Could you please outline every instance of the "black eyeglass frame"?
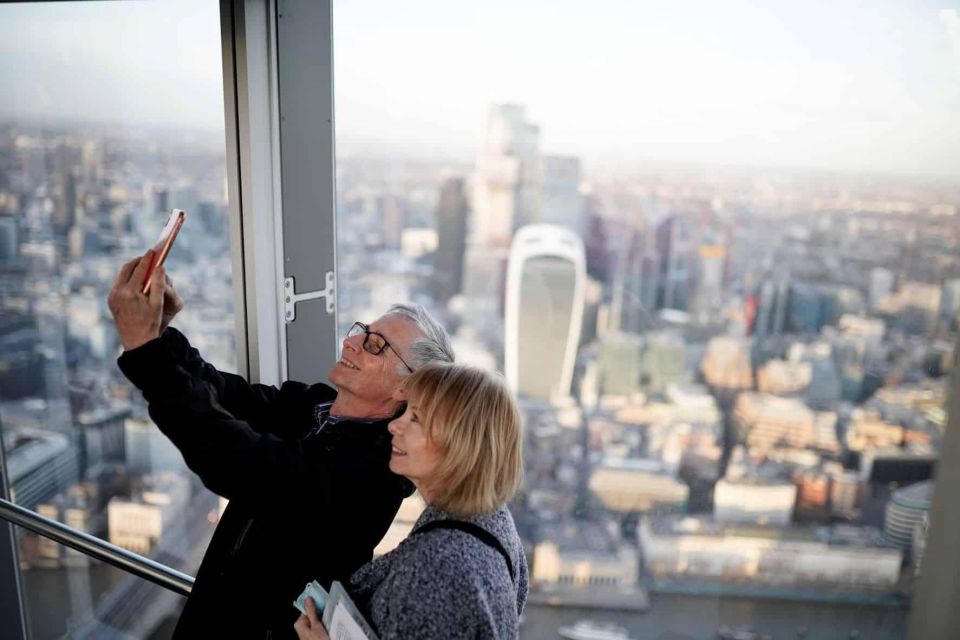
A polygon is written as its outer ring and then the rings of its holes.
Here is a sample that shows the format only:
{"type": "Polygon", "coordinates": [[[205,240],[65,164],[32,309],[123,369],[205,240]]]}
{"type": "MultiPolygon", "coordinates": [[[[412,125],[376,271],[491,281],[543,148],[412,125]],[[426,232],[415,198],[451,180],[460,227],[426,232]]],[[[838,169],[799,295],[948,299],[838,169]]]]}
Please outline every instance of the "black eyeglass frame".
{"type": "Polygon", "coordinates": [[[356,320],[347,332],[347,338],[358,335],[362,331],[365,335],[363,343],[364,350],[372,355],[382,355],[383,351],[388,348],[393,352],[410,373],[414,372],[413,368],[408,365],[399,353],[382,334],[374,331],[370,331],[369,326],[356,320]],[[377,349],[369,344],[370,336],[374,335],[383,341],[383,345],[377,349]]]}

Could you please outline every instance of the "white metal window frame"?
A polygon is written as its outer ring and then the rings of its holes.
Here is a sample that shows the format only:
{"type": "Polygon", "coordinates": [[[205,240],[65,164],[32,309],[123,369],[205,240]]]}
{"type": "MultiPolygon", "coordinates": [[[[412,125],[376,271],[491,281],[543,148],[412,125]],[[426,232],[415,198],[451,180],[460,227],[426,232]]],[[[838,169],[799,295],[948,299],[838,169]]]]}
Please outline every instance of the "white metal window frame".
{"type": "Polygon", "coordinates": [[[338,356],[336,303],[336,236],[334,146],[332,18],[330,0],[221,0],[221,30],[223,46],[225,117],[227,131],[228,185],[239,369],[251,381],[277,385],[290,378],[308,382],[323,381],[338,356]]]}

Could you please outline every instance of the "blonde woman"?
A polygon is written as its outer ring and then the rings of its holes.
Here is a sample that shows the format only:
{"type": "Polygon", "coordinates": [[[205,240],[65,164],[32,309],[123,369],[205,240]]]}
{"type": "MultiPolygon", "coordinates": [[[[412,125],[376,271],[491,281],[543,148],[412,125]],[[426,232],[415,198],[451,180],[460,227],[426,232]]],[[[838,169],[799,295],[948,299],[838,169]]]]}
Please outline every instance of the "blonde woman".
{"type": "MultiPolygon", "coordinates": [[[[511,514],[505,505],[521,482],[521,419],[517,406],[501,378],[478,369],[459,365],[429,365],[408,376],[396,398],[407,403],[405,412],[387,427],[392,435],[390,470],[411,480],[428,505],[409,536],[395,550],[364,565],[352,576],[348,589],[379,638],[516,638],[527,591],[528,575],[522,547],[511,514]]],[[[308,598],[308,614],[301,616],[294,627],[301,640],[329,638],[308,598]]]]}

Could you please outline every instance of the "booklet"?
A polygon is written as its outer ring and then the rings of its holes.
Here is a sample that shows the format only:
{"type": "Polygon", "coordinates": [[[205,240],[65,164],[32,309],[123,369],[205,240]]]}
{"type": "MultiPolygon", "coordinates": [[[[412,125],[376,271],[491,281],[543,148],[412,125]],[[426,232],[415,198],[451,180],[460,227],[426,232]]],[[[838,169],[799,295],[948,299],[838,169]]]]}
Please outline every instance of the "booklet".
{"type": "Polygon", "coordinates": [[[317,611],[322,611],[322,622],[331,640],[378,640],[373,630],[361,614],[340,582],[334,581],[328,594],[315,580],[305,586],[304,591],[293,604],[305,615],[305,600],[308,596],[314,599],[317,611]]]}

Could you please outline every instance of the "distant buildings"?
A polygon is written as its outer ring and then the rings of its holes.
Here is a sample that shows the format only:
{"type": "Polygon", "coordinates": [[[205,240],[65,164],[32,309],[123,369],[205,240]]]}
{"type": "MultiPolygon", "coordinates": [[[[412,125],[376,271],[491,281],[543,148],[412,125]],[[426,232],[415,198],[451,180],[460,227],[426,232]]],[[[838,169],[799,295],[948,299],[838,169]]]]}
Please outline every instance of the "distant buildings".
{"type": "Polygon", "coordinates": [[[527,120],[526,108],[520,105],[501,104],[491,106],[488,112],[486,131],[477,159],[475,180],[471,238],[473,244],[507,246],[515,230],[523,226],[537,221],[541,185],[539,171],[539,127],[527,120]]]}
{"type": "Polygon", "coordinates": [[[808,362],[797,362],[778,360],[770,360],[757,370],[757,390],[762,393],[768,393],[776,395],[783,395],[804,393],[809,387],[812,379],[812,365],[808,362]]]}
{"type": "Polygon", "coordinates": [[[868,303],[870,310],[876,310],[886,298],[892,294],[895,280],[894,274],[891,270],[884,268],[879,267],[871,269],[869,276],[868,303]]]}
{"type": "Polygon", "coordinates": [[[123,428],[124,450],[126,458],[125,465],[129,472],[143,475],[165,471],[185,471],[186,467],[181,453],[173,444],[151,421],[134,418],[127,418],[124,422],[123,428]]]}
{"type": "Polygon", "coordinates": [[[893,323],[911,333],[922,334],[926,333],[933,329],[941,310],[941,298],[943,291],[940,285],[923,282],[906,281],[901,284],[896,293],[884,299],[878,308],[878,312],[887,315],[893,323]]]}
{"type": "Polygon", "coordinates": [[[898,424],[892,424],[885,421],[875,412],[857,409],[853,413],[847,426],[843,442],[849,451],[863,452],[894,447],[905,446],[909,444],[930,444],[930,435],[921,432],[911,431],[898,424]]]}
{"type": "Polygon", "coordinates": [[[748,346],[745,342],[731,337],[716,337],[709,340],[707,351],[701,364],[701,370],[708,385],[728,390],[747,389],[753,388],[753,375],[751,366],[748,346]]]}
{"type": "Polygon", "coordinates": [[[586,207],[584,197],[580,192],[581,170],[580,158],[573,156],[544,155],[541,160],[542,178],[542,194],[539,214],[536,221],[566,227],[582,237],[586,237],[586,207]]]}
{"type": "Polygon", "coordinates": [[[686,379],[687,375],[685,368],[686,346],[684,339],[679,333],[668,331],[652,331],[645,334],[645,344],[641,357],[641,384],[644,389],[654,393],[662,393],[672,384],[678,383],[686,379]]]}
{"type": "Polygon", "coordinates": [[[599,351],[597,362],[599,369],[599,391],[602,396],[628,398],[640,392],[641,386],[641,355],[643,351],[644,341],[639,335],[616,332],[608,332],[598,337],[599,351]]]}
{"type": "Polygon", "coordinates": [[[657,253],[660,260],[659,268],[657,308],[687,311],[694,290],[697,240],[693,224],[688,216],[670,215],[660,222],[656,230],[656,239],[657,253]]]}
{"type": "Polygon", "coordinates": [[[617,540],[607,529],[597,523],[583,522],[571,522],[563,525],[545,526],[544,540],[536,545],[533,556],[532,579],[536,589],[554,592],[565,590],[631,589],[637,586],[639,574],[637,552],[635,548],[617,540]]]}
{"type": "Polygon", "coordinates": [[[721,479],[716,484],[714,491],[714,519],[719,523],[743,523],[784,527],[790,525],[797,495],[797,487],[790,482],[764,481],[753,479],[743,479],[735,481],[721,479]]]}
{"type": "Polygon", "coordinates": [[[884,525],[884,532],[890,543],[904,550],[909,550],[912,545],[916,529],[922,526],[923,521],[931,506],[933,494],[933,482],[922,482],[905,487],[894,492],[885,510],[884,525]]]}
{"type": "Polygon", "coordinates": [[[511,388],[522,397],[547,401],[570,394],[573,374],[583,320],[586,279],[584,251],[582,240],[569,230],[551,225],[530,225],[517,232],[511,249],[507,281],[504,342],[506,379],[511,388]]]}
{"type": "Polygon", "coordinates": [[[832,514],[837,517],[846,518],[852,518],[858,515],[863,487],[859,476],[855,471],[845,470],[841,468],[833,471],[830,475],[830,506],[832,514]]]}
{"type": "Polygon", "coordinates": [[[463,290],[463,272],[469,209],[463,179],[451,178],[444,181],[441,187],[435,214],[437,230],[437,248],[434,259],[433,291],[437,302],[443,304],[463,290]]]}
{"type": "Polygon", "coordinates": [[[610,324],[612,329],[641,334],[648,331],[653,327],[659,286],[660,268],[656,242],[655,225],[651,223],[643,229],[632,229],[621,237],[614,239],[616,256],[612,269],[612,293],[610,307],[610,324]]]}
{"type": "Polygon", "coordinates": [[[867,529],[837,528],[826,530],[751,528],[740,525],[729,527],[701,517],[643,518],[638,529],[638,540],[644,561],[644,571],[654,579],[701,580],[740,584],[762,585],[787,589],[826,589],[889,592],[895,589],[900,574],[902,551],[883,547],[877,535],[867,529]]]}
{"type": "Polygon", "coordinates": [[[190,495],[189,482],[185,476],[170,472],[166,472],[144,477],[145,487],[143,491],[129,499],[114,497],[108,503],[107,512],[109,539],[112,543],[140,554],[148,554],[165,534],[169,534],[170,528],[184,528],[187,524],[184,517],[184,510],[189,503],[190,495]]]}
{"type": "Polygon", "coordinates": [[[685,508],[689,495],[689,489],[686,484],[667,474],[660,462],[649,460],[626,459],[622,460],[611,459],[606,461],[594,470],[589,481],[589,489],[608,510],[624,513],[651,511],[681,511],[685,508]]]}
{"type": "Polygon", "coordinates": [[[18,504],[30,510],[41,502],[45,502],[77,481],[80,472],[77,449],[66,435],[53,431],[30,428],[5,428],[2,433],[6,455],[7,480],[11,490],[11,497],[18,504]]]}
{"type": "Polygon", "coordinates": [[[839,446],[836,433],[836,414],[827,412],[814,412],[798,399],[746,392],[739,395],[734,408],[733,416],[743,441],[751,449],[768,450],[780,447],[809,448],[827,452],[839,452],[839,446]]]}
{"type": "Polygon", "coordinates": [[[751,332],[761,340],[767,337],[782,334],[785,330],[787,325],[790,283],[788,276],[783,272],[763,278],[756,295],[754,304],[755,309],[751,332]]]}
{"type": "Polygon", "coordinates": [[[82,439],[84,477],[96,476],[109,464],[122,464],[125,459],[124,421],[130,416],[132,409],[128,406],[104,407],[81,413],[76,417],[76,424],[82,439]]]}

